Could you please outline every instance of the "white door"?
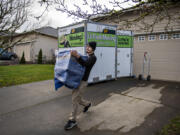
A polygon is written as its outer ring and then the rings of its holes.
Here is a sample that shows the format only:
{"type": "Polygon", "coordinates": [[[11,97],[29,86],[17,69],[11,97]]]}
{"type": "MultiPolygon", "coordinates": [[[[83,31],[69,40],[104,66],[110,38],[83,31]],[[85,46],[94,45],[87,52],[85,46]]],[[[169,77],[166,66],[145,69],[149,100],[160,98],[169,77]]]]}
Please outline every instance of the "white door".
{"type": "Polygon", "coordinates": [[[88,81],[89,83],[94,82],[96,82],[106,80],[110,80],[114,78],[115,78],[115,48],[111,47],[97,47],[95,53],[95,54],[97,58],[97,60],[91,71],[88,81]]]}
{"type": "Polygon", "coordinates": [[[118,48],[117,51],[117,77],[123,77],[130,76],[131,74],[131,48],[118,48]]]}
{"type": "Polygon", "coordinates": [[[115,78],[115,48],[111,47],[103,47],[102,50],[102,66],[101,64],[102,69],[101,69],[103,73],[102,76],[104,80],[109,80],[115,78]]]}

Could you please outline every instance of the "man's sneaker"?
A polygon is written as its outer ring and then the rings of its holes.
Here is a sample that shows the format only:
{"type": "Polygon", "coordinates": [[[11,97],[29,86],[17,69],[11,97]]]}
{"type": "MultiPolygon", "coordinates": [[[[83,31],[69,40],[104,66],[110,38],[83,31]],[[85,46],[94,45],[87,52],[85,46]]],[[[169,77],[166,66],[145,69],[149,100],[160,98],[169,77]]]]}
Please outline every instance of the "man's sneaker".
{"type": "Polygon", "coordinates": [[[73,128],[73,127],[77,125],[77,122],[74,120],[69,120],[65,126],[64,128],[65,130],[69,130],[73,128]]]}
{"type": "Polygon", "coordinates": [[[83,111],[84,113],[88,111],[89,107],[91,107],[91,103],[88,104],[90,105],[85,106],[83,111]]]}

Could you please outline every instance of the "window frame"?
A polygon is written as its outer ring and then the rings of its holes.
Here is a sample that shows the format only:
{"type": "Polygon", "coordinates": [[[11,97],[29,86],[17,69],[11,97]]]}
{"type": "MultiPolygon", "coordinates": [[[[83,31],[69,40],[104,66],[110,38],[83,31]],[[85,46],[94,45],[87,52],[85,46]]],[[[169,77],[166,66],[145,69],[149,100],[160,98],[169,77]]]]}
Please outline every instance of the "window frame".
{"type": "Polygon", "coordinates": [[[164,40],[168,40],[169,36],[168,34],[160,34],[159,36],[159,40],[164,40]],[[161,39],[161,35],[163,35],[163,38],[161,39]],[[165,38],[166,37],[168,38],[165,38]]]}
{"type": "Polygon", "coordinates": [[[156,35],[148,35],[148,41],[154,41],[156,40],[156,35]],[[151,37],[154,36],[154,39],[153,40],[149,37],[151,37]]]}
{"type": "Polygon", "coordinates": [[[180,33],[175,33],[171,35],[172,37],[172,39],[180,39],[180,33]],[[179,37],[178,38],[173,36],[175,35],[179,35],[179,37]]]}
{"type": "Polygon", "coordinates": [[[138,37],[138,41],[141,42],[145,41],[146,39],[146,37],[144,36],[139,36],[138,37]],[[142,38],[142,37],[143,37],[143,41],[142,38]],[[140,39],[141,39],[141,40],[140,41],[140,39]]]}

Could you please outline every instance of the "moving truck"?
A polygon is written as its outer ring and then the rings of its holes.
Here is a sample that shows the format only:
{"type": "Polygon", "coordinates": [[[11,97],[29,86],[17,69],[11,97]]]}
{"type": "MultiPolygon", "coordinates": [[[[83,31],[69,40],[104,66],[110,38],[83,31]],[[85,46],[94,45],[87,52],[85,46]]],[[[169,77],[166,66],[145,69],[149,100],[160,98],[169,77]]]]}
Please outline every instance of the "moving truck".
{"type": "Polygon", "coordinates": [[[110,25],[99,23],[88,21],[84,21],[82,22],[58,28],[58,45],[59,49],[56,52],[67,50],[77,50],[80,54],[85,55],[86,55],[85,49],[88,42],[92,41],[96,41],[97,45],[95,52],[97,59],[96,63],[93,67],[90,74],[88,81],[88,83],[93,83],[102,81],[115,79],[119,77],[130,76],[132,76],[132,72],[133,64],[132,60],[133,52],[133,35],[131,31],[123,31],[117,30],[117,26],[113,25],[110,25]]]}

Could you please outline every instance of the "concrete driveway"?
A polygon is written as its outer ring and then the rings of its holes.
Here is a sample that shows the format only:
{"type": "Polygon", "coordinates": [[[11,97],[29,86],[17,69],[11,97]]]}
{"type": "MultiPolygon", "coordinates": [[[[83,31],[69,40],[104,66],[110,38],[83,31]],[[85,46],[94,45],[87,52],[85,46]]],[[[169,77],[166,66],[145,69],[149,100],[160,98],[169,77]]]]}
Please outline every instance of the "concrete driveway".
{"type": "Polygon", "coordinates": [[[86,98],[92,101],[93,105],[87,113],[81,114],[82,108],[78,109],[80,110],[78,118],[78,126],[70,131],[64,131],[64,125],[72,108],[71,101],[71,90],[64,88],[58,91],[54,91],[54,84],[52,80],[9,87],[0,88],[0,135],[72,135],[93,135],[91,134],[100,135],[113,135],[117,134],[126,135],[156,135],[165,124],[167,124],[170,119],[180,113],[180,83],[171,82],[155,81],[148,82],[146,81],[139,81],[135,79],[127,78],[122,78],[115,81],[111,81],[92,85],[86,88],[85,97],[86,98]]]}

